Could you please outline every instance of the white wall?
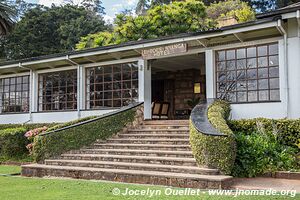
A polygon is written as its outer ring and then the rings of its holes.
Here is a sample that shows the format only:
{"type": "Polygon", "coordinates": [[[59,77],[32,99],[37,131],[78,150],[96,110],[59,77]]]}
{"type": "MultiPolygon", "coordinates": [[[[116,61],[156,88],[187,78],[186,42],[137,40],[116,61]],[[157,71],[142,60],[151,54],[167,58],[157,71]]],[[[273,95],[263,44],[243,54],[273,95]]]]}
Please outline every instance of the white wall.
{"type": "MultiPolygon", "coordinates": [[[[30,114],[29,113],[25,114],[8,114],[0,115],[0,124],[13,124],[34,123],[59,123],[66,122],[78,119],[78,112],[76,111],[71,111],[69,112],[48,112],[32,113],[32,121],[29,122],[30,118],[30,114]]],[[[80,114],[81,118],[87,117],[90,116],[100,116],[111,112],[116,111],[116,109],[112,110],[106,109],[108,110],[89,110],[81,111],[80,114]]]]}

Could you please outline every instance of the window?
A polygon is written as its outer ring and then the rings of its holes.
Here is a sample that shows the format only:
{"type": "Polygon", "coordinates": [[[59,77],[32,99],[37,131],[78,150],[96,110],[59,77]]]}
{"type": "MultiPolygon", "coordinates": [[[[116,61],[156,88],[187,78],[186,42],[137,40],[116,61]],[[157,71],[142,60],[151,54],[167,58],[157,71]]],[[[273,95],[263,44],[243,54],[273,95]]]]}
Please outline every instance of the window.
{"type": "Polygon", "coordinates": [[[99,109],[109,107],[120,107],[128,105],[133,102],[137,101],[138,95],[138,68],[137,63],[128,63],[124,64],[119,64],[108,66],[103,66],[95,67],[87,69],[87,106],[86,104],[87,109],[99,109]]]}
{"type": "Polygon", "coordinates": [[[253,102],[276,101],[280,101],[279,72],[278,43],[274,44],[269,44],[249,47],[218,51],[217,50],[216,55],[217,98],[225,99],[231,102],[253,102]]]}
{"type": "Polygon", "coordinates": [[[77,109],[77,70],[72,70],[68,71],[59,72],[43,74],[39,75],[39,111],[44,111],[67,110],[73,110],[77,109]]]}
{"type": "Polygon", "coordinates": [[[6,78],[0,79],[0,113],[13,113],[28,112],[29,110],[29,76],[20,76],[16,77],[6,78]]]}

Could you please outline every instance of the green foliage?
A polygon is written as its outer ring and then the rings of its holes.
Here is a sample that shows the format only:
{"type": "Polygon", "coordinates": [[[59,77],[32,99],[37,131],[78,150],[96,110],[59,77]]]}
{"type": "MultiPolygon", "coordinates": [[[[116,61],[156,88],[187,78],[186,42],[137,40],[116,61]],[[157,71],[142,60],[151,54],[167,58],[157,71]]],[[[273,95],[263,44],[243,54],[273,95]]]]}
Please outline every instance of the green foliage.
{"type": "Polygon", "coordinates": [[[217,22],[218,21],[225,17],[232,17],[236,19],[239,23],[250,21],[255,19],[255,13],[253,9],[245,2],[243,2],[240,0],[229,0],[225,1],[222,1],[218,3],[212,3],[208,8],[207,6],[207,11],[208,17],[212,19],[217,22]]]}
{"type": "Polygon", "coordinates": [[[120,113],[116,115],[94,121],[87,124],[82,125],[71,128],[47,135],[39,136],[35,137],[34,142],[33,149],[33,153],[34,159],[38,162],[50,157],[57,156],[61,154],[70,150],[79,149],[85,146],[90,145],[98,139],[102,139],[104,140],[110,137],[120,131],[127,124],[133,121],[135,116],[135,110],[133,109],[128,111],[120,113]]]}
{"type": "Polygon", "coordinates": [[[10,6],[5,3],[7,2],[4,2],[0,1],[0,36],[3,35],[7,35],[10,31],[13,25],[14,25],[16,14],[15,9],[10,6]]]}
{"type": "Polygon", "coordinates": [[[0,130],[0,156],[3,157],[9,157],[7,158],[16,157],[21,157],[28,152],[25,146],[29,143],[28,142],[24,135],[26,131],[27,130],[23,127],[19,128],[11,128],[0,130]]]}
{"type": "Polygon", "coordinates": [[[156,6],[149,9],[145,15],[136,16],[129,15],[125,13],[118,15],[115,21],[116,25],[112,33],[101,33],[90,35],[83,37],[77,47],[77,49],[90,48],[104,45],[115,44],[119,44],[124,42],[140,40],[141,39],[148,39],[188,32],[193,32],[207,29],[212,27],[211,22],[207,17],[204,4],[202,2],[195,0],[185,0],[187,1],[173,2],[172,4],[166,5],[165,4],[156,6]]]}
{"type": "Polygon", "coordinates": [[[265,130],[271,135],[274,131],[277,132],[278,138],[281,144],[287,145],[292,147],[296,147],[298,142],[298,140],[300,137],[300,119],[295,120],[289,119],[278,119],[280,120],[272,119],[259,118],[255,119],[234,120],[230,120],[229,123],[230,128],[235,132],[242,132],[249,135],[253,133],[258,131],[258,124],[262,124],[265,130]]]}
{"type": "Polygon", "coordinates": [[[236,145],[234,135],[233,133],[227,125],[226,120],[229,115],[230,111],[230,105],[223,101],[216,101],[209,107],[208,112],[208,117],[210,122],[216,129],[222,133],[227,135],[227,137],[215,136],[209,136],[198,132],[195,128],[191,122],[190,125],[190,141],[193,153],[199,166],[204,166],[218,169],[224,174],[230,174],[232,170],[235,161],[236,153],[236,145]]]}
{"type": "Polygon", "coordinates": [[[58,124],[47,129],[47,132],[53,131],[58,129],[66,127],[77,124],[83,122],[93,119],[98,118],[95,116],[90,116],[88,117],[82,118],[68,122],[60,124],[58,124]]]}
{"type": "Polygon", "coordinates": [[[7,59],[18,59],[38,56],[64,52],[74,50],[75,46],[83,36],[93,33],[103,31],[108,29],[102,17],[82,7],[67,5],[58,7],[54,6],[50,8],[39,6],[28,11],[24,16],[16,25],[14,29],[8,37],[1,40],[2,45],[5,49],[1,49],[4,53],[7,59]]]}
{"type": "Polygon", "coordinates": [[[255,132],[249,135],[241,132],[236,133],[237,148],[237,155],[235,164],[233,172],[233,176],[244,177],[253,177],[269,172],[284,170],[290,170],[296,168],[296,164],[295,149],[287,146],[282,145],[278,140],[276,135],[272,134],[259,133],[255,132]]]}

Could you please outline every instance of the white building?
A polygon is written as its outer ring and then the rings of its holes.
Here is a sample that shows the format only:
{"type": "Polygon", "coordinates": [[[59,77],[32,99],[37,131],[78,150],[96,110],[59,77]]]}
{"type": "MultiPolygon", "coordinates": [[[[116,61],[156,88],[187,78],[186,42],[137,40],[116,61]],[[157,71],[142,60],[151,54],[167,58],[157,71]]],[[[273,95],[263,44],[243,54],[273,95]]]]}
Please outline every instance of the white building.
{"type": "Polygon", "coordinates": [[[226,97],[232,104],[232,119],[261,117],[272,118],[300,118],[300,3],[288,7],[264,14],[258,15],[256,21],[228,26],[217,29],[201,32],[184,34],[150,40],[145,40],[117,45],[27,59],[0,64],[0,123],[31,123],[62,122],[93,115],[100,115],[117,109],[134,101],[144,102],[145,114],[145,119],[151,119],[151,103],[155,101],[168,102],[170,105],[169,118],[181,118],[188,117],[190,107],[187,103],[188,99],[198,98],[202,99],[226,97]]]}

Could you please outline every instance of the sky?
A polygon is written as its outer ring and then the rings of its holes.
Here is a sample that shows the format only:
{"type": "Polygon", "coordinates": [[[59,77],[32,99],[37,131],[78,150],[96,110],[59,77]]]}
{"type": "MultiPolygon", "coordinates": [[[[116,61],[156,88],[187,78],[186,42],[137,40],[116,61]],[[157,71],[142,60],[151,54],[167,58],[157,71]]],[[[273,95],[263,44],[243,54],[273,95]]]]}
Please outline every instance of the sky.
{"type": "MultiPolygon", "coordinates": [[[[102,0],[103,6],[105,9],[106,14],[104,17],[106,21],[112,21],[116,14],[126,9],[134,9],[136,5],[138,0],[102,0]]],[[[61,4],[62,0],[25,0],[28,2],[34,3],[38,3],[47,6],[51,6],[52,2],[53,3],[57,5],[61,4]]],[[[72,0],[75,2],[81,1],[79,0],[72,0]]]]}

